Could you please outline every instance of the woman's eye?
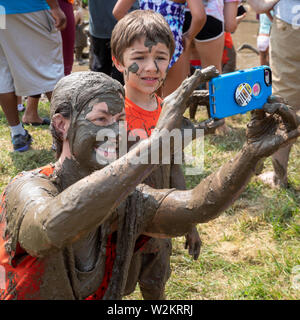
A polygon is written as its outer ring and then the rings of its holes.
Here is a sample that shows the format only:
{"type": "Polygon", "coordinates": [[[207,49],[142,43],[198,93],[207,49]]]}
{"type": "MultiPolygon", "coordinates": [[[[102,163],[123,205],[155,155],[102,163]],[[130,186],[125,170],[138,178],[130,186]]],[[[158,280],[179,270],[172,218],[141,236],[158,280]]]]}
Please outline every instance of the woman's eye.
{"type": "Polygon", "coordinates": [[[105,122],[106,120],[106,118],[102,117],[98,118],[97,117],[96,121],[105,122]]]}

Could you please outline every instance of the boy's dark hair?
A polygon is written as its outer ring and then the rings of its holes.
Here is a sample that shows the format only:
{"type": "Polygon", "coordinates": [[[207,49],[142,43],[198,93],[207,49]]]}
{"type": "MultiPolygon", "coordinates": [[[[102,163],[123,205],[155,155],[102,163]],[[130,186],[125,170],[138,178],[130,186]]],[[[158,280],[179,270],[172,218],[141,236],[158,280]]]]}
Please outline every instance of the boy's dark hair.
{"type": "Polygon", "coordinates": [[[135,10],[126,15],[117,23],[112,32],[111,39],[111,47],[112,55],[123,64],[123,56],[124,52],[134,41],[139,39],[145,35],[147,43],[154,45],[159,42],[165,44],[169,50],[171,59],[175,49],[175,44],[173,34],[168,24],[161,14],[150,10],[135,10]]]}

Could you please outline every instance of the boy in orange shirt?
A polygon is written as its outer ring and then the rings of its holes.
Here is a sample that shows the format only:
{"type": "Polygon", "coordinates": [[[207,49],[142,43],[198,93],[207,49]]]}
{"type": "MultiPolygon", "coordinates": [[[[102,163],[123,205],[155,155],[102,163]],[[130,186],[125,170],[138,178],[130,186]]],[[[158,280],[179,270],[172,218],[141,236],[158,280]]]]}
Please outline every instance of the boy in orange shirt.
{"type": "MultiPolygon", "coordinates": [[[[111,43],[113,61],[117,69],[123,73],[125,85],[125,109],[128,135],[130,141],[135,141],[149,137],[157,122],[160,114],[162,101],[155,93],[162,85],[166,77],[169,63],[175,46],[171,30],[161,15],[150,11],[138,10],[120,20],[112,32],[111,43]],[[135,20],[136,25],[140,25],[140,30],[131,30],[131,23],[135,20]],[[145,27],[145,20],[149,25],[153,24],[152,29],[145,27]],[[141,23],[137,24],[135,19],[140,19],[141,23]],[[153,34],[149,34],[152,30],[153,34]]],[[[133,256],[128,277],[125,295],[134,291],[137,282],[138,282],[144,299],[165,299],[164,291],[166,282],[170,275],[171,239],[161,239],[151,238],[143,248],[133,256]]],[[[162,165],[144,181],[151,186],[159,189],[168,188],[186,189],[184,175],[179,164],[162,165]]],[[[196,228],[186,236],[186,248],[189,248],[189,252],[196,260],[199,256],[201,241],[196,228]]]]}

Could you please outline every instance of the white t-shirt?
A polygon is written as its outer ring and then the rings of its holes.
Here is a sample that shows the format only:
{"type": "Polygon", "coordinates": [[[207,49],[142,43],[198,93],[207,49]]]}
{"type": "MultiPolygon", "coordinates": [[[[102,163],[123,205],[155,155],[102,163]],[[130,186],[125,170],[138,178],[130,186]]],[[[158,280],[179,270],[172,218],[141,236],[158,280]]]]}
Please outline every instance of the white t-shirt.
{"type": "Polygon", "coordinates": [[[212,16],[217,19],[223,22],[224,22],[224,12],[223,14],[224,7],[224,3],[229,2],[240,2],[240,0],[203,0],[203,3],[205,7],[205,10],[206,14],[212,16]]]}
{"type": "Polygon", "coordinates": [[[274,15],[278,18],[282,20],[299,28],[300,26],[300,1],[298,0],[281,0],[276,4],[274,8],[274,15]]]}

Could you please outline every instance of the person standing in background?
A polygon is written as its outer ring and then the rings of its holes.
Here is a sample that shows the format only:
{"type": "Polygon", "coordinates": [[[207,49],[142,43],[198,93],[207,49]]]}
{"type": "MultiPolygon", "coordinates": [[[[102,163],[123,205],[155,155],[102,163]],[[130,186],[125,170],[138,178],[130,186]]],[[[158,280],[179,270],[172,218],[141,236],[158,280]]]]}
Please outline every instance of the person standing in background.
{"type": "MultiPolygon", "coordinates": [[[[263,7],[264,1],[260,2],[256,0],[248,0],[249,3],[257,13],[267,13],[273,8],[274,13],[270,37],[270,64],[272,71],[272,80],[273,94],[280,96],[300,115],[300,93],[299,89],[300,83],[300,31],[299,33],[300,21],[299,16],[300,4],[298,0],[272,1],[273,5],[277,2],[274,7],[271,5],[263,7]]],[[[287,146],[279,150],[272,155],[272,163],[274,171],[264,173],[260,175],[261,180],[273,187],[288,187],[288,173],[287,171],[290,151],[292,147],[292,143],[287,146]]]]}
{"type": "Polygon", "coordinates": [[[62,30],[61,30],[63,50],[64,68],[64,73],[65,75],[69,75],[71,73],[73,65],[74,57],[75,29],[75,22],[73,8],[74,0],[58,0],[59,5],[62,10],[66,16],[67,22],[66,28],[62,30]]]}
{"type": "MultiPolygon", "coordinates": [[[[102,72],[108,75],[117,80],[124,85],[123,76],[113,65],[112,61],[110,45],[110,40],[112,31],[117,21],[113,15],[112,12],[117,0],[112,0],[108,1],[104,0],[89,0],[89,20],[90,28],[89,30],[91,42],[91,59],[90,66],[92,71],[102,72]]],[[[132,10],[140,8],[137,0],[134,0],[132,6],[132,10]]]]}
{"type": "MultiPolygon", "coordinates": [[[[63,60],[64,66],[64,75],[67,75],[71,73],[73,65],[74,55],[75,28],[73,8],[73,4],[74,0],[58,0],[59,7],[62,10],[66,17],[66,27],[60,31],[62,39],[63,60]]],[[[41,94],[46,92],[40,92],[42,93],[32,96],[28,96],[27,103],[27,107],[24,114],[22,118],[23,123],[28,125],[30,124],[35,126],[46,125],[50,125],[50,120],[47,118],[41,118],[38,113],[38,107],[41,94]]],[[[51,96],[46,94],[50,102],[51,96]]]]}
{"type": "Polygon", "coordinates": [[[17,96],[31,96],[46,92],[49,99],[55,85],[59,79],[63,77],[63,63],[60,30],[64,29],[66,25],[66,19],[65,15],[59,6],[57,0],[26,0],[22,1],[12,0],[0,0],[0,5],[4,7],[6,12],[6,28],[0,30],[0,102],[10,128],[14,151],[22,152],[28,150],[32,140],[30,134],[24,129],[22,124],[19,119],[17,104],[17,96]]]}
{"type": "Polygon", "coordinates": [[[257,39],[257,47],[259,52],[260,58],[260,64],[263,65],[269,65],[269,51],[270,33],[273,17],[272,19],[272,15],[268,16],[267,14],[260,14],[259,17],[260,26],[259,29],[259,33],[257,39]]]}

